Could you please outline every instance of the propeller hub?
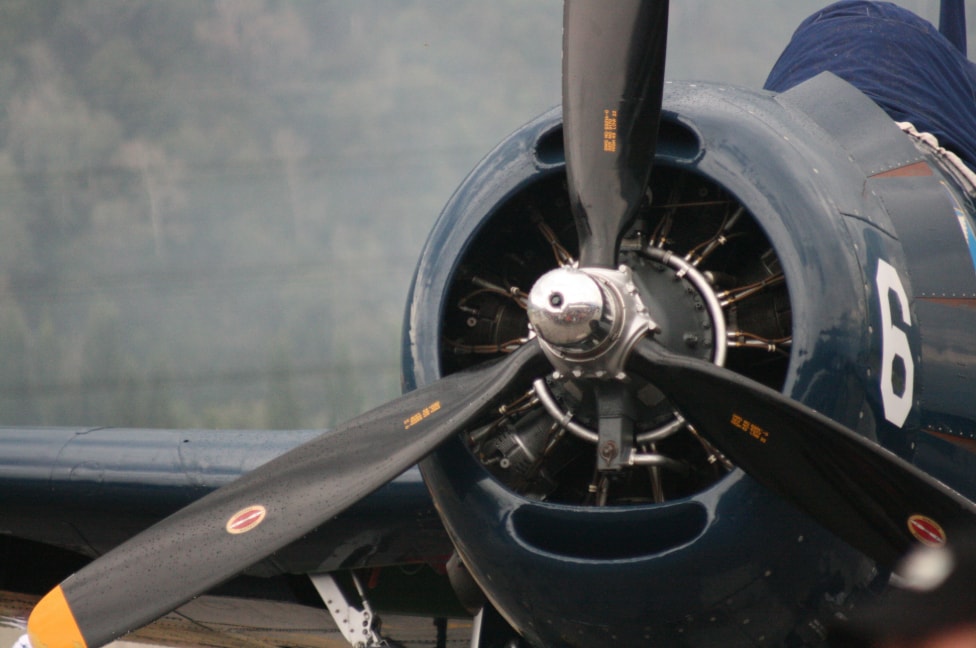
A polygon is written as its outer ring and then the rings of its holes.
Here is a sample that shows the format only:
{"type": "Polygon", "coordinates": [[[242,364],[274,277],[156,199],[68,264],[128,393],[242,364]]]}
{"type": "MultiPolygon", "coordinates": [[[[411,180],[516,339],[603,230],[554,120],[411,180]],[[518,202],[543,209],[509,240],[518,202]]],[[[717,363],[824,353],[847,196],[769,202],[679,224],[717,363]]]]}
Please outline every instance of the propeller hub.
{"type": "Polygon", "coordinates": [[[558,268],[545,274],[537,280],[529,294],[527,307],[529,319],[557,373],[577,377],[622,378],[627,354],[635,341],[648,332],[656,329],[634,283],[630,268],[622,266],[617,270],[598,268],[558,268]]]}
{"type": "Polygon", "coordinates": [[[598,336],[605,311],[603,292],[595,279],[583,271],[572,268],[560,268],[544,274],[535,284],[529,294],[527,307],[529,318],[538,335],[550,344],[562,347],[575,347],[584,348],[598,336]]]}

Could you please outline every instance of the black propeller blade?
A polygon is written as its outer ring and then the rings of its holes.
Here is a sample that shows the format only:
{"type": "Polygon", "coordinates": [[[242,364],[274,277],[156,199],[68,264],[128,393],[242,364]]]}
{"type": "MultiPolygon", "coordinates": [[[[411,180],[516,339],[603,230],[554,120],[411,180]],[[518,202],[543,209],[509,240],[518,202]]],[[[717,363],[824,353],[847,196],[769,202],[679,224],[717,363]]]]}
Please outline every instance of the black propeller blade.
{"type": "Polygon", "coordinates": [[[971,532],[976,526],[976,504],[962,496],[882,447],[774,390],[710,363],[664,351],[657,343],[645,338],[636,346],[628,362],[628,369],[649,379],[662,377],[654,383],[671,399],[688,421],[726,456],[761,483],[787,497],[832,532],[883,565],[891,567],[917,542],[937,542],[961,530],[971,532]]]}
{"type": "Polygon", "coordinates": [[[537,343],[530,342],[500,362],[452,375],[358,417],[251,472],[231,484],[199,500],[109,552],[64,581],[34,608],[27,627],[34,648],[95,648],[153,620],[229,578],[325,522],[416,463],[444,439],[464,428],[513,387],[526,386],[549,367],[537,343]]]}
{"type": "Polygon", "coordinates": [[[580,238],[580,266],[614,268],[619,241],[645,194],[655,150],[662,102],[668,11],[668,1],[630,0],[569,0],[565,3],[563,63],[563,107],[564,137],[570,199],[580,238]]]}

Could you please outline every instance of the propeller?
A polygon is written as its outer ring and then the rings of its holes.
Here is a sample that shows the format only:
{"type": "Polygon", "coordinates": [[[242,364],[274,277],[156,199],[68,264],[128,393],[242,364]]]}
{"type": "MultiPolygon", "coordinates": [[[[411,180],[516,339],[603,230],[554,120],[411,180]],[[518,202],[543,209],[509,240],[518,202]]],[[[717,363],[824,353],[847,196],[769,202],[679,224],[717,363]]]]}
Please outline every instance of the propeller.
{"type": "Polygon", "coordinates": [[[515,388],[524,389],[549,366],[535,341],[521,347],[503,360],[449,376],[362,415],[260,467],[181,510],[109,552],[66,579],[39,602],[29,618],[28,629],[33,648],[95,648],[153,620],[224,581],[324,523],[416,463],[444,440],[469,424],[515,388]]]}
{"type": "Polygon", "coordinates": [[[616,0],[609,4],[604,0],[574,0],[564,3],[563,112],[565,150],[570,200],[580,239],[580,266],[614,268],[620,239],[646,194],[657,139],[663,90],[668,12],[668,1],[616,0]]]}
{"type": "Polygon", "coordinates": [[[784,496],[846,542],[884,566],[892,567],[917,543],[938,545],[957,532],[971,533],[976,527],[976,504],[884,448],[775,390],[708,362],[668,352],[648,337],[638,342],[628,359],[628,369],[653,381],[679,409],[684,417],[728,458],[762,484],[784,496]]]}

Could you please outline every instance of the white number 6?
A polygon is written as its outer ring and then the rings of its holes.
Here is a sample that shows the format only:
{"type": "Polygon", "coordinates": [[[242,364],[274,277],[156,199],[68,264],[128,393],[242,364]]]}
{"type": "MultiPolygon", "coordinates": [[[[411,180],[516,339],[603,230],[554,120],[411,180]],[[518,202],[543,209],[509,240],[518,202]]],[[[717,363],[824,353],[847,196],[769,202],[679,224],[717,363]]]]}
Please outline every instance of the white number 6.
{"type": "Polygon", "coordinates": [[[891,293],[896,297],[900,312],[900,321],[907,328],[911,328],[911,319],[907,294],[895,268],[885,261],[879,258],[876,276],[876,283],[879,299],[882,324],[882,359],[880,385],[883,406],[886,419],[900,428],[907,418],[913,403],[914,381],[914,364],[906,331],[892,322],[891,293]],[[904,372],[896,371],[896,362],[899,358],[904,372]]]}

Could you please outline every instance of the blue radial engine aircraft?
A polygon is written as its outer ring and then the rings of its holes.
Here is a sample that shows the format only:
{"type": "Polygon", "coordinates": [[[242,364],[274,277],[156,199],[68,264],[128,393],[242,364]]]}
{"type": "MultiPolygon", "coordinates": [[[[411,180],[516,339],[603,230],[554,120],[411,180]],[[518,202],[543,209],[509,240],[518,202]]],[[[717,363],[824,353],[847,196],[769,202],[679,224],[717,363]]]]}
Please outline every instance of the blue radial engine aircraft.
{"type": "MultiPolygon", "coordinates": [[[[328,607],[352,644],[379,645],[373,611],[400,610],[445,617],[473,610],[474,646],[703,646],[822,645],[829,624],[856,611],[883,590],[900,558],[915,545],[951,543],[976,523],[976,400],[976,247],[973,175],[952,145],[919,126],[895,123],[891,107],[827,70],[779,92],[664,81],[667,2],[573,0],[565,11],[562,107],[527,124],[488,155],[451,198],[421,257],[409,297],[403,343],[406,395],[325,433],[11,429],[0,436],[0,529],[5,535],[4,589],[51,584],[30,615],[27,633],[34,648],[94,648],[161,618],[202,623],[200,595],[226,594],[227,625],[250,626],[266,645],[322,645],[297,634],[273,635],[296,605],[328,607]],[[391,575],[397,565],[443,566],[421,582],[391,575]],[[449,579],[458,598],[435,594],[449,579]],[[258,613],[260,603],[280,605],[279,613],[258,613]]],[[[166,623],[153,625],[143,638],[167,640],[166,623]]]]}

